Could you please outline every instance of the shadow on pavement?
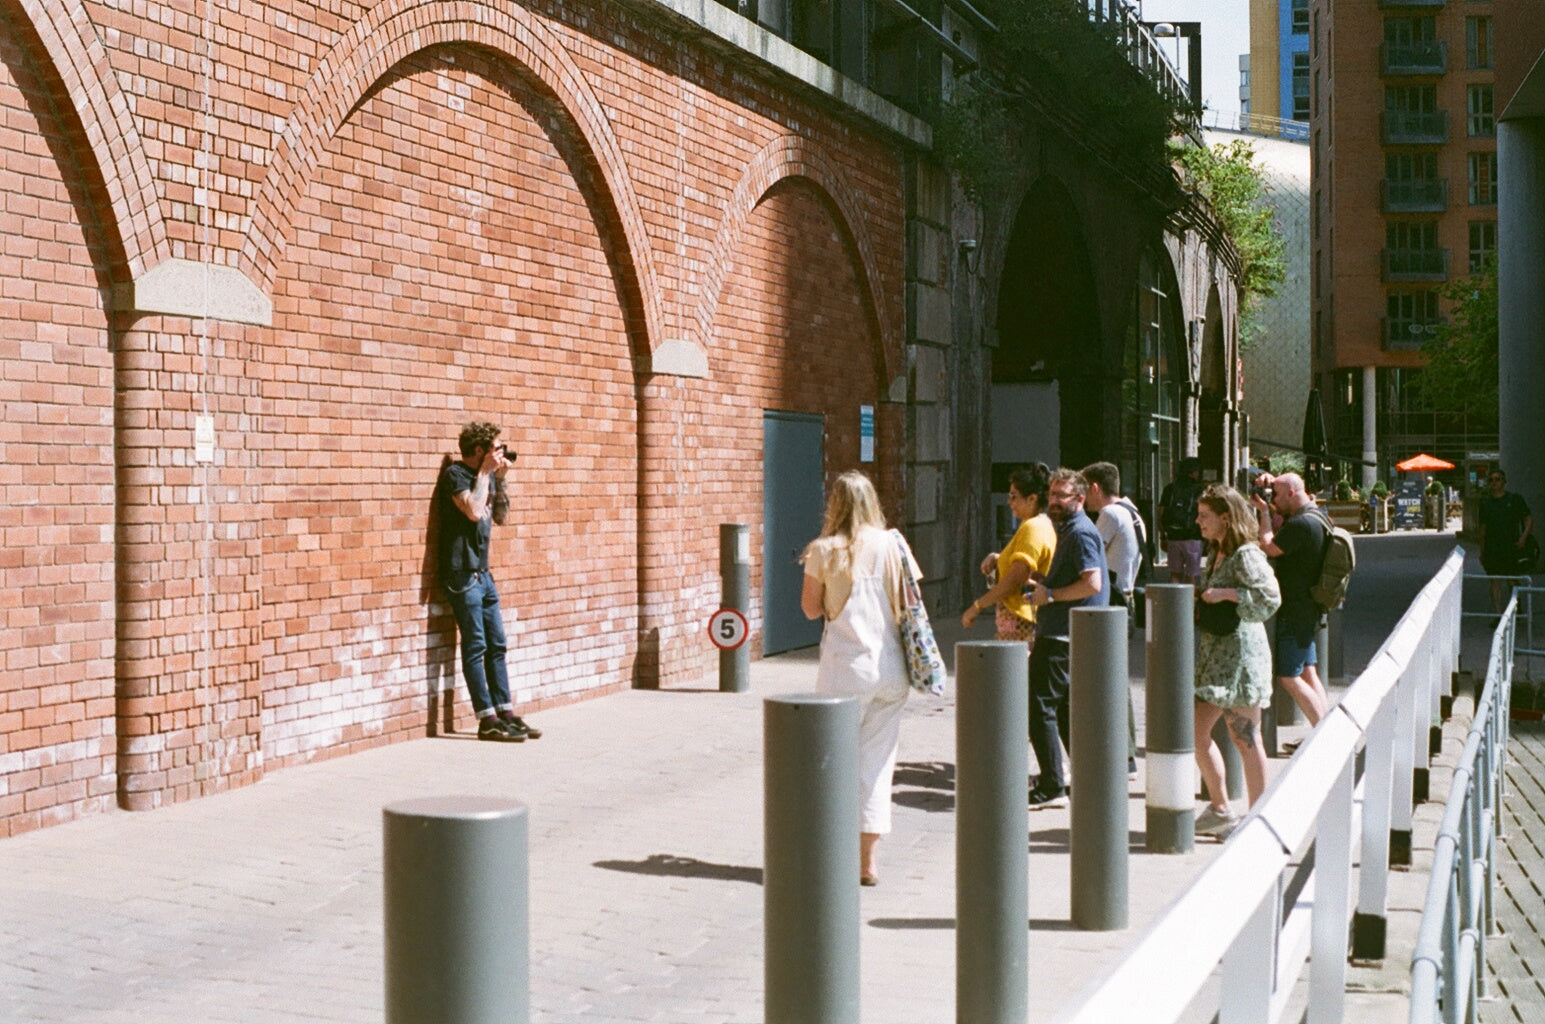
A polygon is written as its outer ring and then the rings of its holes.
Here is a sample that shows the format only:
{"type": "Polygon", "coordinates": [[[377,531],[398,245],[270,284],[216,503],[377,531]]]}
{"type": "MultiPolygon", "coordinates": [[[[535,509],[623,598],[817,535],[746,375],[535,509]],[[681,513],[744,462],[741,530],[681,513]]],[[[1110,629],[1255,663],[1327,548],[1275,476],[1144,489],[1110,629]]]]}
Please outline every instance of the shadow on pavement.
{"type": "Polygon", "coordinates": [[[594,866],[605,870],[659,876],[699,878],[749,883],[759,885],[763,884],[763,869],[755,867],[719,864],[703,861],[695,858],[666,854],[653,854],[641,861],[606,860],[594,862],[594,866]]]}
{"type": "Polygon", "coordinates": [[[955,790],[955,765],[944,762],[901,762],[896,765],[894,780],[895,784],[950,791],[955,790]]]}

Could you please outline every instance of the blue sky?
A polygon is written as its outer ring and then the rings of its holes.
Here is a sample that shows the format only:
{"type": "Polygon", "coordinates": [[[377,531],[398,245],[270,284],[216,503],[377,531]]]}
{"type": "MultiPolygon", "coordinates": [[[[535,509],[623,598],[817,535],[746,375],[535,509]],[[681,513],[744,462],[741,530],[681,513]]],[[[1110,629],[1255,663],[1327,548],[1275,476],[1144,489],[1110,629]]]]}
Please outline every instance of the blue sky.
{"type": "MultiPolygon", "coordinates": [[[[1198,21],[1202,23],[1203,81],[1203,101],[1208,110],[1230,115],[1238,113],[1238,57],[1249,50],[1249,0],[1138,0],[1144,21],[1198,21]]],[[[1173,41],[1165,39],[1161,43],[1173,60],[1173,41]]],[[[1183,50],[1181,69],[1185,70],[1183,50]]]]}

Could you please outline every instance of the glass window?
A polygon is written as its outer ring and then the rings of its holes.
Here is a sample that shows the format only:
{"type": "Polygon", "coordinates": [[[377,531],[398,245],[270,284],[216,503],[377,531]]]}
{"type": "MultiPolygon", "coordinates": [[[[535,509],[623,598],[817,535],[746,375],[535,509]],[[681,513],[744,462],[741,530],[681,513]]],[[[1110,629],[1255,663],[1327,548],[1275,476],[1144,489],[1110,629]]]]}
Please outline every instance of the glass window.
{"type": "Polygon", "coordinates": [[[1309,55],[1305,52],[1293,53],[1292,82],[1292,119],[1302,121],[1310,118],[1309,55]]]}
{"type": "Polygon", "coordinates": [[[1435,85],[1414,85],[1410,86],[1385,86],[1385,110],[1390,111],[1417,113],[1435,113],[1437,109],[1437,91],[1435,85]]]}
{"type": "Polygon", "coordinates": [[[1386,246],[1392,250],[1417,251],[1428,251],[1437,249],[1437,223],[1432,221],[1406,222],[1388,223],[1386,230],[1386,246]]]}
{"type": "Polygon", "coordinates": [[[1495,205],[1497,201],[1497,155],[1494,151],[1486,153],[1470,153],[1468,159],[1469,202],[1473,205],[1495,205]]]}
{"type": "Polygon", "coordinates": [[[1291,34],[1307,34],[1309,27],[1309,5],[1308,0],[1291,0],[1291,34]]]}
{"type": "Polygon", "coordinates": [[[1436,153],[1386,153],[1386,178],[1397,182],[1424,181],[1436,179],[1436,153]]]}
{"type": "Polygon", "coordinates": [[[1471,221],[1469,225],[1469,272],[1474,273],[1479,271],[1489,256],[1496,252],[1497,223],[1493,221],[1471,221]]]}
{"type": "Polygon", "coordinates": [[[1435,330],[1438,322],[1438,302],[1436,293],[1431,290],[1417,291],[1393,291],[1387,295],[1387,339],[1391,347],[1416,348],[1435,330]]]}
{"type": "Polygon", "coordinates": [[[1488,82],[1483,84],[1472,84],[1467,87],[1468,133],[1469,137],[1491,137],[1495,135],[1494,98],[1494,86],[1488,82]]]}
{"type": "Polygon", "coordinates": [[[1492,18],[1488,16],[1466,17],[1467,59],[1467,67],[1474,69],[1488,69],[1493,67],[1493,39],[1492,18]]]}

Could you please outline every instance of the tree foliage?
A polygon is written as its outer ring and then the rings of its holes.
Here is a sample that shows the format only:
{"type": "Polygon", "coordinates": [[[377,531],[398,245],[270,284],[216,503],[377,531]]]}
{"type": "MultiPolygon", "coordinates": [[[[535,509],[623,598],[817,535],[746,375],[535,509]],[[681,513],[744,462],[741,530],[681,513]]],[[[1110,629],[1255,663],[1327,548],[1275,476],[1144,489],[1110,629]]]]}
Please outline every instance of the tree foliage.
{"type": "Polygon", "coordinates": [[[1024,161],[1015,127],[1048,116],[1070,119],[1107,150],[1138,165],[1162,162],[1165,144],[1184,114],[1129,63],[1119,41],[1117,23],[1091,21],[1086,0],[983,0],[977,5],[999,28],[986,45],[983,66],[957,83],[955,96],[945,104],[935,125],[934,148],[960,175],[965,190],[979,199],[997,194],[1024,161]]]}
{"type": "Polygon", "coordinates": [[[1285,280],[1285,246],[1272,207],[1265,201],[1270,189],[1257,162],[1252,145],[1244,139],[1207,147],[1181,144],[1172,145],[1172,155],[1184,188],[1208,202],[1240,257],[1241,345],[1248,348],[1256,331],[1254,318],[1260,299],[1276,295],[1276,287],[1285,280]]]}
{"type": "Polygon", "coordinates": [[[1485,423],[1496,424],[1498,416],[1499,377],[1499,326],[1496,258],[1493,254],[1476,273],[1463,280],[1451,282],[1439,288],[1439,296],[1453,304],[1450,316],[1422,346],[1428,362],[1419,384],[1420,392],[1433,409],[1463,412],[1485,423]]]}

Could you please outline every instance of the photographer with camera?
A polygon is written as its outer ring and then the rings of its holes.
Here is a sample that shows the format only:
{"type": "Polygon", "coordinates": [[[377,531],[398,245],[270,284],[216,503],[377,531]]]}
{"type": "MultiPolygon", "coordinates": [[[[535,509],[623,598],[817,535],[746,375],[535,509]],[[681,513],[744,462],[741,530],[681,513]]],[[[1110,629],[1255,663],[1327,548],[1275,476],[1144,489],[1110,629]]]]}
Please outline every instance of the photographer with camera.
{"type": "Polygon", "coordinates": [[[489,570],[489,549],[492,522],[504,524],[509,506],[503,480],[515,459],[515,453],[496,441],[501,429],[488,421],[467,423],[458,436],[460,458],[442,468],[433,496],[432,513],[438,525],[438,576],[452,609],[458,628],[464,677],[478,722],[478,740],[513,742],[539,738],[542,734],[513,713],[506,662],[507,645],[499,593],[489,570]]]}
{"type": "Polygon", "coordinates": [[[1325,715],[1329,696],[1317,671],[1316,633],[1322,612],[1309,591],[1318,581],[1331,523],[1307,492],[1302,478],[1297,473],[1261,474],[1254,483],[1251,500],[1258,517],[1260,546],[1270,558],[1279,583],[1282,603],[1276,615],[1273,655],[1275,676],[1304,714],[1312,728],[1325,715]],[[1273,530],[1272,507],[1284,518],[1280,526],[1273,530]]]}

